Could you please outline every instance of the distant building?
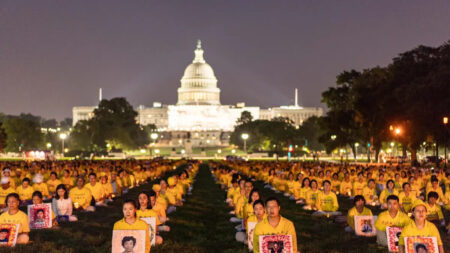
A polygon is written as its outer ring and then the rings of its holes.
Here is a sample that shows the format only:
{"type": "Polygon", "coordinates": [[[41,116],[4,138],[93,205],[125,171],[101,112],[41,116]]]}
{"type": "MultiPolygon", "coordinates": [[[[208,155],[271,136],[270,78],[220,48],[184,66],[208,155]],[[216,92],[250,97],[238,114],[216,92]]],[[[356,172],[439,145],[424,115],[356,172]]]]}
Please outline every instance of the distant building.
{"type": "MultiPolygon", "coordinates": [[[[152,107],[140,106],[136,109],[138,113],[137,121],[143,125],[155,124],[160,133],[159,140],[159,145],[182,146],[189,142],[193,147],[224,146],[229,145],[229,139],[238,119],[243,111],[247,111],[251,113],[254,119],[263,119],[270,120],[277,117],[285,117],[291,119],[296,126],[302,125],[303,121],[312,116],[319,116],[323,115],[323,109],[318,107],[304,107],[298,106],[297,89],[295,95],[295,105],[260,109],[260,107],[249,107],[242,103],[234,105],[220,105],[220,90],[217,86],[217,79],[211,66],[203,58],[204,51],[199,40],[198,42],[194,59],[191,64],[187,66],[181,79],[181,86],[178,90],[178,100],[176,105],[164,105],[158,102],[154,102],[152,107]]],[[[85,120],[93,117],[93,112],[96,107],[83,106],[73,108],[73,124],[80,120],[85,120]]]]}

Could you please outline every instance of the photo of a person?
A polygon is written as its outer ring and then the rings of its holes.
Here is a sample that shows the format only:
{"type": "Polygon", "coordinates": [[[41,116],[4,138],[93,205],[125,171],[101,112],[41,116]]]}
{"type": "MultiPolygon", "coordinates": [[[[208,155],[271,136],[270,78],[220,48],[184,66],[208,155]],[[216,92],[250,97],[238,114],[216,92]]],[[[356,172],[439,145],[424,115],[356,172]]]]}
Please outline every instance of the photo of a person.
{"type": "Polygon", "coordinates": [[[427,246],[425,244],[421,243],[417,243],[416,245],[415,243],[414,250],[415,248],[415,253],[427,253],[429,252],[427,246]]]}
{"type": "Polygon", "coordinates": [[[270,248],[270,252],[273,253],[282,253],[283,251],[283,244],[284,243],[280,242],[274,241],[276,242],[273,242],[270,248]]]}
{"type": "Polygon", "coordinates": [[[122,246],[124,249],[123,253],[135,253],[134,248],[136,244],[136,238],[132,236],[124,236],[122,240],[122,246]]]}
{"type": "Polygon", "coordinates": [[[8,243],[9,239],[9,230],[4,228],[0,230],[0,244],[4,244],[8,243]]]}
{"type": "Polygon", "coordinates": [[[398,247],[399,241],[399,239],[401,235],[401,231],[396,233],[395,245],[398,247]]]}
{"type": "Polygon", "coordinates": [[[35,213],[35,223],[45,223],[45,219],[44,210],[42,209],[37,209],[35,213]]]}
{"type": "Polygon", "coordinates": [[[371,220],[364,220],[363,222],[361,231],[364,233],[372,233],[373,230],[372,229],[371,220]]]}

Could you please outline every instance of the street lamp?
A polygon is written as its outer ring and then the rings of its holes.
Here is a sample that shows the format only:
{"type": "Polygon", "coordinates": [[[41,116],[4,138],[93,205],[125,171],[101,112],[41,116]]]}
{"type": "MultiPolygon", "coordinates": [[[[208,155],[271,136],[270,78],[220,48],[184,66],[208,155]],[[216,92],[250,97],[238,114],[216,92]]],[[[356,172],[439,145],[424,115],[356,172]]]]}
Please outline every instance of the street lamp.
{"type": "Polygon", "coordinates": [[[64,142],[67,137],[67,134],[63,133],[62,132],[59,136],[62,141],[62,155],[64,158],[64,149],[65,151],[64,146],[64,142]]]}
{"type": "Polygon", "coordinates": [[[447,148],[446,150],[447,146],[447,127],[446,129],[448,122],[448,117],[443,117],[443,123],[445,128],[444,137],[444,167],[447,168],[447,148]]]}
{"type": "MultiPolygon", "coordinates": [[[[156,133],[152,133],[150,136],[152,140],[152,144],[154,147],[157,137],[158,139],[158,134],[156,133]]],[[[153,147],[152,149],[151,147],[150,152],[151,157],[153,154],[152,155],[153,151],[153,147]]]]}
{"type": "Polygon", "coordinates": [[[247,153],[246,142],[249,137],[250,136],[246,133],[243,133],[241,136],[241,137],[244,141],[244,152],[247,153]]]}

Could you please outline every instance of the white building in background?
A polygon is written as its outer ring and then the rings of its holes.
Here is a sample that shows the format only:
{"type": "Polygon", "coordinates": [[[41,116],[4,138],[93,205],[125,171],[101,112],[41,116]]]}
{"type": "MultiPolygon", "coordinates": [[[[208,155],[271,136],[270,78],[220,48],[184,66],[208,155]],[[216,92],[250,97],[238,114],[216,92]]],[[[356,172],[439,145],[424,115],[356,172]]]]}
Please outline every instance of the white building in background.
{"type": "MultiPolygon", "coordinates": [[[[199,147],[214,146],[229,146],[229,137],[243,111],[249,111],[255,119],[263,119],[270,120],[277,117],[286,117],[292,120],[296,126],[302,125],[303,121],[312,116],[320,116],[324,113],[321,107],[302,107],[298,105],[297,88],[295,92],[295,104],[291,106],[285,106],[262,109],[258,107],[249,107],[242,103],[234,105],[220,105],[220,90],[217,86],[217,79],[211,66],[203,58],[204,50],[198,40],[194,60],[187,66],[181,79],[181,86],[178,90],[178,101],[176,105],[164,105],[158,102],[154,102],[152,107],[140,106],[136,108],[138,114],[137,121],[142,125],[155,124],[160,134],[159,145],[182,146],[188,143],[193,146],[199,147]]],[[[96,107],[91,106],[73,107],[73,124],[80,120],[85,120],[93,117],[93,112],[96,107]]]]}

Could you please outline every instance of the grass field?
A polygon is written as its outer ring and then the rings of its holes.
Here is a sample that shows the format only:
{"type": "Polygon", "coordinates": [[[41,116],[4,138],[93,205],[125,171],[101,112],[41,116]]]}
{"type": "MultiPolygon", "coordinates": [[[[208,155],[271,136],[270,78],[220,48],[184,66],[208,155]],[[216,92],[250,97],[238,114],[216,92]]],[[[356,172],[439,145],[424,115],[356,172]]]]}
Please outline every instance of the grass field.
{"type": "MultiPolygon", "coordinates": [[[[189,253],[218,252],[235,252],[239,253],[248,252],[247,247],[235,241],[235,224],[229,222],[230,215],[228,213],[230,209],[225,202],[226,193],[214,182],[207,164],[202,164],[193,186],[192,195],[187,196],[183,207],[179,207],[176,212],[171,214],[168,224],[171,228],[170,232],[161,234],[164,239],[164,245],[153,247],[151,252],[166,253],[178,252],[189,253]]],[[[31,243],[25,246],[19,245],[14,248],[0,248],[0,252],[44,252],[48,253],[59,252],[111,252],[112,224],[123,217],[121,209],[122,199],[129,198],[136,199],[139,191],[151,189],[152,182],[133,189],[123,197],[117,199],[110,206],[98,208],[95,213],[77,213],[79,222],[60,224],[59,228],[44,230],[35,230],[30,233],[31,243]]],[[[264,189],[262,182],[257,181],[254,186],[261,190],[264,198],[274,195],[281,200],[281,214],[294,222],[297,234],[299,249],[302,253],[327,252],[387,252],[387,250],[376,245],[375,238],[362,238],[344,232],[344,225],[336,224],[332,219],[312,217],[311,212],[302,210],[295,202],[280,194],[276,194],[269,189],[264,189]]],[[[339,202],[343,211],[348,210],[352,204],[350,200],[341,198],[339,202]]],[[[450,237],[442,234],[446,250],[450,252],[450,237]]],[[[168,173],[162,178],[166,178],[184,167],[180,166],[177,170],[168,173]]],[[[379,210],[371,209],[377,214],[379,210]]],[[[450,218],[446,212],[446,219],[450,218]]]]}

